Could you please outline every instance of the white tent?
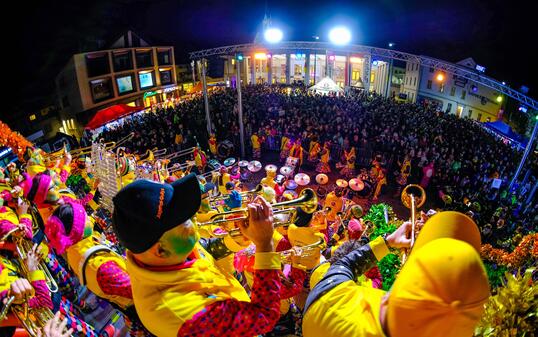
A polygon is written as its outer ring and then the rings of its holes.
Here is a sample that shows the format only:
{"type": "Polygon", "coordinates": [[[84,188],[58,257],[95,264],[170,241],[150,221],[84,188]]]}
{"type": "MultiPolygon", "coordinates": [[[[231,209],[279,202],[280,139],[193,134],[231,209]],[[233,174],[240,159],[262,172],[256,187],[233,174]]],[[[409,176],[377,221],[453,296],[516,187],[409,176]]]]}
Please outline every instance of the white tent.
{"type": "Polygon", "coordinates": [[[344,93],[343,89],[338,86],[333,80],[328,77],[325,77],[317,83],[308,89],[311,91],[325,95],[329,94],[330,93],[344,93]]]}

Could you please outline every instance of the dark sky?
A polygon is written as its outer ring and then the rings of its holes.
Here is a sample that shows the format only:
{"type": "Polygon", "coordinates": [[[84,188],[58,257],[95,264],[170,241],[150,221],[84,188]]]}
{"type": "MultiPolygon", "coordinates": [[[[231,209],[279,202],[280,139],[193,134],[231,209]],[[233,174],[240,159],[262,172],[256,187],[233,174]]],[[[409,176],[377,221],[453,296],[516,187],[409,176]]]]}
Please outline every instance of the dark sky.
{"type": "Polygon", "coordinates": [[[354,43],[383,47],[390,41],[395,42],[397,50],[426,55],[455,62],[470,56],[478,63],[486,67],[486,74],[518,88],[523,84],[531,88],[529,95],[537,98],[538,80],[532,75],[533,55],[531,51],[536,45],[536,19],[528,2],[488,0],[444,1],[406,1],[384,0],[356,1],[209,1],[108,0],[72,1],[37,1],[33,4],[25,1],[9,2],[17,7],[4,12],[4,16],[14,17],[16,25],[5,19],[4,37],[11,41],[8,58],[12,58],[10,65],[16,71],[9,87],[16,89],[8,103],[8,110],[28,112],[39,106],[43,97],[52,93],[55,76],[72,54],[80,52],[100,39],[109,42],[127,28],[131,28],[156,44],[172,44],[176,51],[176,63],[187,60],[188,52],[199,49],[251,42],[262,21],[266,7],[274,22],[283,28],[286,40],[311,40],[312,35],[319,35],[322,40],[327,40],[327,28],[337,23],[344,23],[352,29],[354,43]]]}

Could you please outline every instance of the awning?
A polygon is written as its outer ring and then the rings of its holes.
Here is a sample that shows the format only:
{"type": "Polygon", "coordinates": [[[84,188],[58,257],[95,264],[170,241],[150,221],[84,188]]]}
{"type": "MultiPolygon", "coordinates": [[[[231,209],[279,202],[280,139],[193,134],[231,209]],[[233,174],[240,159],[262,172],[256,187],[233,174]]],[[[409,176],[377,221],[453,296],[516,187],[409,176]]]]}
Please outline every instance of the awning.
{"type": "Polygon", "coordinates": [[[107,123],[128,115],[138,111],[144,110],[144,107],[133,107],[126,104],[117,104],[98,111],[86,126],[86,128],[93,129],[97,128],[107,123]]]}
{"type": "Polygon", "coordinates": [[[317,83],[309,88],[308,90],[323,94],[334,93],[342,93],[343,89],[338,86],[333,80],[328,77],[325,77],[317,83]]]}
{"type": "Polygon", "coordinates": [[[525,147],[528,141],[525,137],[514,132],[509,125],[501,121],[496,121],[494,122],[489,122],[483,123],[484,127],[489,129],[501,136],[509,139],[518,143],[523,147],[525,147]]]}

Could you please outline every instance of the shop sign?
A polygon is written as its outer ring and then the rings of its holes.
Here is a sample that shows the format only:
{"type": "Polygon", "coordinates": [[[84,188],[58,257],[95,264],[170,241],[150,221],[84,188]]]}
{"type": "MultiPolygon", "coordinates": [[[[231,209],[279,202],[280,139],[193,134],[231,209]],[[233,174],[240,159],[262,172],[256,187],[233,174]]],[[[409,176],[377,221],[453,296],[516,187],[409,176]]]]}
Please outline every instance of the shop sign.
{"type": "Polygon", "coordinates": [[[156,91],[147,91],[149,92],[145,92],[143,96],[143,99],[146,99],[148,97],[154,96],[158,94],[158,92],[156,91]]]}

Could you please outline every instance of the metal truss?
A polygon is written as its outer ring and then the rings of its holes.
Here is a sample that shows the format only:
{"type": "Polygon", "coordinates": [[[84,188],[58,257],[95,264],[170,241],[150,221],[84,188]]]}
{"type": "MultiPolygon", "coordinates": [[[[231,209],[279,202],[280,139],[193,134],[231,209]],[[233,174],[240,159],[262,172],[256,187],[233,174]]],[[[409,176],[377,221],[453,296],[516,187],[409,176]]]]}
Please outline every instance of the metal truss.
{"type": "Polygon", "coordinates": [[[196,60],[212,56],[227,55],[234,55],[238,53],[248,54],[265,50],[269,51],[274,54],[281,53],[306,53],[314,51],[319,51],[324,54],[328,51],[346,54],[352,54],[363,53],[372,55],[372,61],[376,58],[383,59],[392,59],[401,61],[418,63],[422,66],[429,67],[443,71],[488,87],[516,100],[534,110],[538,110],[538,102],[535,100],[509,87],[494,79],[484,75],[473,69],[470,69],[456,64],[426,56],[412,54],[394,50],[358,45],[352,45],[344,47],[338,47],[328,43],[321,42],[291,41],[273,45],[261,44],[246,44],[227,46],[193,52],[189,54],[190,59],[196,60]]]}

